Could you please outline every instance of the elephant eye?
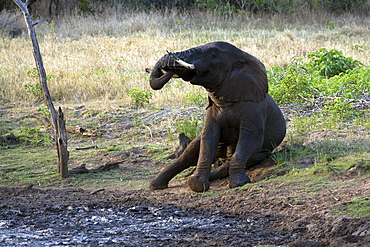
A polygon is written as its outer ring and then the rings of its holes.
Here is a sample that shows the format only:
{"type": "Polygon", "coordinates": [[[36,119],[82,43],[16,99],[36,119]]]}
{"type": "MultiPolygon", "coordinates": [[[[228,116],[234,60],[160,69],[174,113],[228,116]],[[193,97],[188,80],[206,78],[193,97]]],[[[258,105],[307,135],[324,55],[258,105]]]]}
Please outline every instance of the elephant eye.
{"type": "Polygon", "coordinates": [[[211,58],[215,58],[217,56],[215,54],[211,54],[211,58]]]}

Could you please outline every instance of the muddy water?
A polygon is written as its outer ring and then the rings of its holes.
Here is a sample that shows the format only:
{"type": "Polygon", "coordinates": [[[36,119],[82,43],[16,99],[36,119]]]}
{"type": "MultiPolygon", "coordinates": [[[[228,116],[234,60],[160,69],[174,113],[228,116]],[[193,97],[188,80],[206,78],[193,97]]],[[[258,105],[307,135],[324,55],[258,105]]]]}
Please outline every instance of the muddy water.
{"type": "Polygon", "coordinates": [[[206,213],[195,210],[180,210],[174,206],[154,207],[141,206],[127,207],[111,207],[92,204],[88,205],[61,205],[30,207],[15,207],[1,206],[0,211],[0,246],[256,246],[264,244],[279,243],[284,243],[289,237],[272,232],[262,231],[264,222],[255,217],[240,217],[220,212],[206,213]]]}

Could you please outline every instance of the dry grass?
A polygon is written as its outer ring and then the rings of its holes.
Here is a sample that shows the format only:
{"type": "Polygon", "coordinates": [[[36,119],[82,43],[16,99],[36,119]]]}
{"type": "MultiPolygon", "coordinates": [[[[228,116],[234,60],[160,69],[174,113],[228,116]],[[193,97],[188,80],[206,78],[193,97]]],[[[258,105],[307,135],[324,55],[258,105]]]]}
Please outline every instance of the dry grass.
{"type": "MultiPolygon", "coordinates": [[[[132,104],[128,93],[132,88],[153,92],[153,97],[151,101],[157,106],[180,104],[184,103],[184,96],[186,92],[194,91],[205,92],[200,88],[178,80],[166,86],[164,90],[154,92],[150,88],[148,82],[149,75],[145,72],[145,68],[151,68],[164,53],[166,48],[174,51],[178,51],[209,42],[219,40],[227,41],[256,56],[268,67],[290,63],[293,56],[303,56],[322,47],[344,51],[345,55],[361,61],[366,65],[370,65],[370,19],[353,15],[333,16],[320,13],[301,16],[253,16],[247,15],[230,17],[220,16],[213,13],[194,12],[190,13],[179,13],[175,11],[142,13],[118,13],[110,11],[99,16],[77,17],[66,17],[56,20],[51,24],[44,23],[37,27],[38,36],[46,70],[49,77],[48,83],[53,99],[62,104],[99,100],[103,102],[120,101],[124,104],[132,104]]],[[[31,45],[26,33],[21,37],[14,39],[3,36],[0,46],[0,100],[4,103],[11,102],[25,104],[36,103],[37,99],[30,91],[39,80],[30,73],[35,66],[32,54],[31,45]],[[25,88],[28,83],[31,87],[25,88]]]]}

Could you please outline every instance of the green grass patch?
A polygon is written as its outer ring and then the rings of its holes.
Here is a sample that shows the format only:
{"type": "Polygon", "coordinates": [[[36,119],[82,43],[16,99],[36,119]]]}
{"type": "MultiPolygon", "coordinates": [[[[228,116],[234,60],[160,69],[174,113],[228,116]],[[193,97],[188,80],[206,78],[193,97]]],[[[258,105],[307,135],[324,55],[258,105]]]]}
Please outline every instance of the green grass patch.
{"type": "Polygon", "coordinates": [[[370,217],[370,197],[363,197],[365,198],[361,198],[345,202],[334,210],[339,215],[348,215],[360,218],[370,217]]]}
{"type": "Polygon", "coordinates": [[[48,184],[50,180],[60,180],[56,165],[57,159],[56,151],[49,149],[19,146],[19,147],[5,149],[1,149],[0,156],[0,183],[5,184],[16,185],[26,183],[41,185],[48,184]]]}

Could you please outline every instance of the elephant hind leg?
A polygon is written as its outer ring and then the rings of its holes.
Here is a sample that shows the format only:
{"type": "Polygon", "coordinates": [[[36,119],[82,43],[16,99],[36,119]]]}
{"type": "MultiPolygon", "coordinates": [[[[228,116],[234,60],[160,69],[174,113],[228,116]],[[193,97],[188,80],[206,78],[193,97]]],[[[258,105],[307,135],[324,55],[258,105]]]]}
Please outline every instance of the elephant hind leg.
{"type": "Polygon", "coordinates": [[[216,180],[217,179],[221,179],[226,177],[229,176],[229,161],[226,161],[220,166],[215,169],[212,170],[210,174],[210,181],[216,180]]]}
{"type": "MultiPolygon", "coordinates": [[[[227,162],[225,162],[220,166],[215,169],[212,170],[210,176],[210,181],[216,180],[217,179],[221,179],[226,177],[229,176],[229,166],[230,164],[228,160],[227,162]]],[[[246,168],[250,168],[256,165],[257,165],[266,159],[270,154],[270,152],[268,151],[263,151],[265,152],[261,152],[254,155],[248,161],[246,165],[246,168]]]]}
{"type": "Polygon", "coordinates": [[[149,188],[151,191],[157,190],[164,189],[168,188],[168,184],[171,179],[184,170],[192,166],[196,166],[199,155],[200,145],[200,136],[191,141],[182,154],[173,162],[169,165],[162,169],[150,183],[149,188]]]}
{"type": "Polygon", "coordinates": [[[250,168],[256,165],[257,165],[266,159],[271,153],[269,150],[265,150],[258,153],[256,153],[247,161],[246,168],[250,168]]]}

